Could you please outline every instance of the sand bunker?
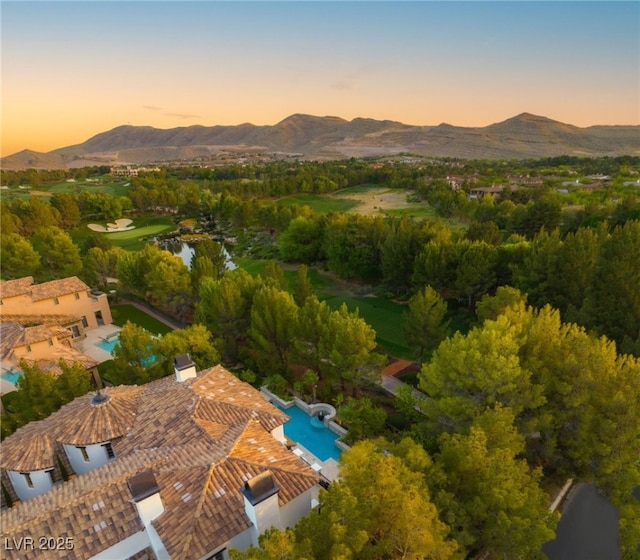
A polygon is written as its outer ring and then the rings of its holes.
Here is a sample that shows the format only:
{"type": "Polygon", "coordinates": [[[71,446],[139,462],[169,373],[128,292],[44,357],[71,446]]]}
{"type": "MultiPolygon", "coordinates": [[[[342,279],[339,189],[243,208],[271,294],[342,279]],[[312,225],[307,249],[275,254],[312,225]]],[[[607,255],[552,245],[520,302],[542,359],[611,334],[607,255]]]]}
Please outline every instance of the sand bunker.
{"type": "Polygon", "coordinates": [[[343,194],[337,193],[331,196],[356,200],[360,203],[348,212],[367,215],[374,215],[386,210],[397,209],[403,209],[416,207],[415,203],[407,202],[407,191],[401,191],[384,188],[372,188],[362,192],[343,194]]]}
{"type": "Polygon", "coordinates": [[[87,227],[93,231],[106,233],[124,231],[135,229],[135,226],[130,225],[133,221],[130,219],[119,219],[112,223],[107,223],[106,227],[98,224],[88,224],[87,227]]]}

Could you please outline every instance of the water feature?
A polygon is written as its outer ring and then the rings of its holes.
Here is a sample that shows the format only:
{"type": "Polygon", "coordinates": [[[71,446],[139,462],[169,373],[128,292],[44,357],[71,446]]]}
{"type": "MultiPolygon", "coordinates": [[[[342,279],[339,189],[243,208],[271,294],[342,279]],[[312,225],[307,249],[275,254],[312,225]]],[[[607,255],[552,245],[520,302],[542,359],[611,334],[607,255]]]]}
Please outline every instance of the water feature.
{"type": "Polygon", "coordinates": [[[287,437],[301,445],[322,461],[332,458],[338,461],[342,452],[342,450],[336,446],[336,441],[339,436],[326,427],[323,421],[319,420],[317,416],[310,416],[305,412],[296,406],[285,408],[275,405],[292,419],[284,425],[284,432],[287,437]]]}
{"type": "MultiPolygon", "coordinates": [[[[191,265],[191,260],[195,252],[195,244],[185,242],[178,240],[169,240],[161,242],[161,247],[173,254],[180,257],[189,269],[191,265]]],[[[233,270],[238,267],[232,260],[230,255],[225,247],[223,245],[223,250],[225,257],[225,262],[227,270],[233,270]]]]}

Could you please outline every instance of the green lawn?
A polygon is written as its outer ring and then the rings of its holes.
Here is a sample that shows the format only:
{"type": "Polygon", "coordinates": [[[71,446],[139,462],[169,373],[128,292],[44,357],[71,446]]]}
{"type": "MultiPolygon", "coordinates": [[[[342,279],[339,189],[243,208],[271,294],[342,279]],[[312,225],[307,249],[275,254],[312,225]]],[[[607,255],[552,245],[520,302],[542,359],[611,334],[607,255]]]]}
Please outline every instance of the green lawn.
{"type": "Polygon", "coordinates": [[[319,213],[340,212],[345,212],[353,208],[359,204],[358,201],[354,200],[339,198],[328,195],[321,195],[305,194],[303,195],[294,195],[286,197],[276,201],[276,204],[283,206],[298,205],[302,206],[305,205],[311,207],[314,211],[319,213]]]}
{"type": "Polygon", "coordinates": [[[359,194],[368,191],[372,189],[386,188],[386,185],[368,184],[364,184],[345,188],[337,191],[332,194],[337,195],[342,195],[359,194]]]}
{"type": "Polygon", "coordinates": [[[322,298],[334,309],[339,308],[344,301],[351,312],[358,308],[360,316],[376,331],[377,336],[376,340],[383,350],[394,357],[409,359],[414,357],[406,342],[402,326],[403,322],[402,317],[406,307],[383,298],[373,297],[330,296],[322,298]]]}
{"type": "Polygon", "coordinates": [[[79,193],[84,191],[91,192],[98,192],[121,196],[126,195],[129,189],[129,180],[115,182],[111,181],[102,183],[86,182],[75,182],[71,183],[67,182],[51,183],[42,185],[35,190],[53,193],[79,193]]]}
{"type": "MultiPolygon", "coordinates": [[[[141,238],[168,233],[176,229],[176,226],[170,218],[159,216],[134,217],[132,225],[136,225],[136,229],[120,232],[108,233],[103,233],[114,245],[130,251],[134,251],[142,249],[147,242],[141,238]]],[[[85,224],[69,232],[75,244],[82,247],[87,239],[93,232],[85,224]]],[[[106,225],[101,222],[95,222],[101,225],[106,225]]]]}
{"type": "Polygon", "coordinates": [[[173,329],[132,305],[126,304],[116,305],[111,306],[112,318],[115,325],[122,327],[128,321],[144,328],[148,331],[154,334],[165,334],[172,331],[173,329]]]}

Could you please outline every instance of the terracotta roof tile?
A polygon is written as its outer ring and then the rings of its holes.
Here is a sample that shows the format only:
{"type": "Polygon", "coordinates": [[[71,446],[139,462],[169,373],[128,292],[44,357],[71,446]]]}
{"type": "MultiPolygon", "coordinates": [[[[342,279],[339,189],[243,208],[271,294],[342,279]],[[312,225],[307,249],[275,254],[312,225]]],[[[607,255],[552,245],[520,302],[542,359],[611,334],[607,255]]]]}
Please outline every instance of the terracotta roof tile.
{"type": "Polygon", "coordinates": [[[85,445],[109,441],[125,435],[134,425],[138,408],[137,397],[143,392],[143,388],[135,386],[120,386],[102,389],[102,393],[110,398],[102,404],[94,404],[92,401],[97,393],[93,392],[75,399],[50,416],[47,422],[56,440],[66,444],[77,445],[85,445]]]}
{"type": "Polygon", "coordinates": [[[42,325],[51,325],[66,326],[73,323],[79,322],[81,319],[73,315],[63,314],[44,314],[40,315],[26,314],[4,314],[0,316],[0,322],[10,322],[17,323],[23,326],[42,325]]]}
{"type": "Polygon", "coordinates": [[[73,443],[101,442],[113,439],[117,460],[57,486],[53,490],[3,512],[3,532],[16,537],[49,534],[74,536],[76,547],[67,558],[87,558],[142,529],[126,483],[131,476],[152,468],[158,484],[165,511],[153,523],[167,550],[173,559],[200,558],[250,526],[239,489],[248,480],[270,469],[279,488],[279,502],[285,504],[318,483],[318,475],[270,435],[269,431],[286,420],[286,416],[266,402],[258,391],[236,380],[233,375],[222,368],[212,368],[183,383],[178,383],[173,376],[139,387],[114,387],[103,390],[111,398],[102,405],[92,406],[93,393],[76,399],[46,420],[32,424],[6,439],[3,446],[10,442],[9,452],[2,462],[4,469],[19,464],[18,450],[25,440],[20,433],[37,442],[29,445],[27,466],[46,463],[52,440],[73,443]]]}
{"type": "Polygon", "coordinates": [[[41,422],[32,422],[16,430],[14,437],[6,439],[1,445],[0,466],[16,471],[28,471],[45,469],[55,466],[54,452],[55,444],[54,440],[41,422]]]}
{"type": "Polygon", "coordinates": [[[54,280],[40,284],[34,285],[31,288],[31,297],[33,301],[38,301],[64,295],[70,294],[76,292],[81,292],[89,290],[89,286],[75,276],[62,279],[54,280]]]}
{"type": "Polygon", "coordinates": [[[9,298],[28,293],[31,285],[33,284],[33,277],[26,277],[22,278],[0,282],[0,298],[9,298]]]}

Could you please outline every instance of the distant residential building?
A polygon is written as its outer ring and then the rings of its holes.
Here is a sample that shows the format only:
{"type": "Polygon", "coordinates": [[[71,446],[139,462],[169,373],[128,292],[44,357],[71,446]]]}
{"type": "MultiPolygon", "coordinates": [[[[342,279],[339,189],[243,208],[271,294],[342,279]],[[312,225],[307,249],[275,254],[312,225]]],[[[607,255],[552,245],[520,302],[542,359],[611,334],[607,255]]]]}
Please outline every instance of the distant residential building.
{"type": "Polygon", "coordinates": [[[57,315],[72,316],[78,319],[76,323],[67,324],[73,332],[74,338],[78,338],[83,330],[96,328],[101,325],[113,323],[108,300],[106,294],[91,291],[88,285],[75,276],[69,278],[54,280],[39,284],[34,284],[33,277],[26,277],[19,279],[0,282],[0,312],[4,315],[39,315],[44,316],[57,315]]]}
{"type": "Polygon", "coordinates": [[[85,337],[85,333],[102,325],[112,323],[112,317],[106,294],[92,292],[89,287],[76,276],[35,285],[32,276],[19,279],[0,282],[0,359],[3,369],[13,369],[22,359],[54,374],[59,373],[58,363],[62,358],[68,363],[80,363],[92,372],[97,380],[96,361],[79,351],[75,345],[85,337]]]}
{"type": "MultiPolygon", "coordinates": [[[[45,535],[59,537],[73,546],[64,550],[64,558],[81,560],[136,559],[228,559],[228,548],[243,550],[258,543],[258,536],[270,527],[284,528],[292,526],[316,505],[321,479],[316,471],[287,448],[283,425],[288,417],[266,400],[258,391],[218,365],[198,373],[188,354],[174,360],[175,375],[140,386],[112,387],[77,398],[46,419],[25,425],[3,441],[0,459],[0,477],[8,495],[17,503],[0,511],[3,535],[20,542],[45,535]]],[[[3,551],[5,559],[43,558],[39,550],[8,548],[3,551]]]]}
{"type": "MultiPolygon", "coordinates": [[[[496,185],[489,187],[474,187],[469,190],[469,199],[480,199],[488,194],[495,195],[502,193],[505,188],[503,185],[496,185]]],[[[511,190],[514,190],[513,186],[511,190]]]]}

